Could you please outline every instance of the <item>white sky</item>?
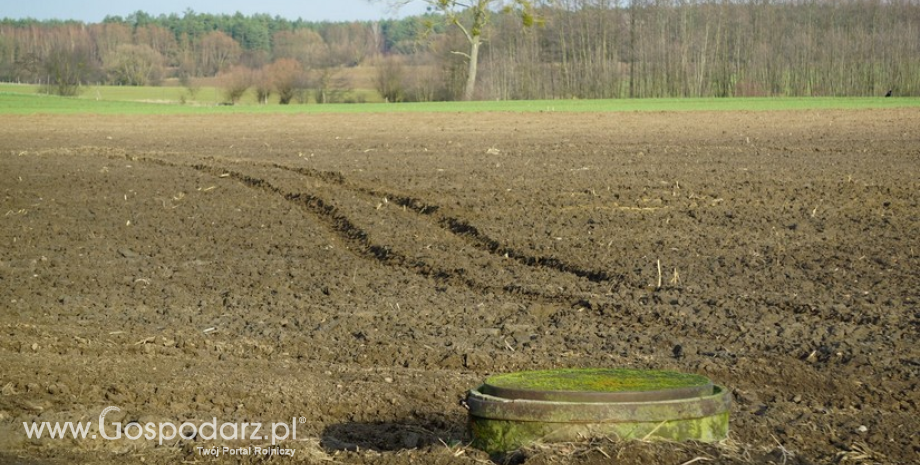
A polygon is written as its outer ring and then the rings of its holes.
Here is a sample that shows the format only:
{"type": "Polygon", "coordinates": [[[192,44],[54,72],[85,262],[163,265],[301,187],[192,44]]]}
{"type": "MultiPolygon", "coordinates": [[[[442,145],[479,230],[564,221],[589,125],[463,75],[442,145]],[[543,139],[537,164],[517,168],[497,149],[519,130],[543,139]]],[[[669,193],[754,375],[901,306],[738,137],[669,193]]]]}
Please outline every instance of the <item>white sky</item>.
{"type": "Polygon", "coordinates": [[[234,14],[238,11],[246,15],[257,13],[266,13],[292,20],[299,18],[309,21],[325,21],[374,20],[418,14],[425,12],[425,1],[413,1],[396,11],[389,7],[389,0],[262,0],[254,1],[232,0],[121,0],[116,2],[96,0],[75,1],[71,0],[4,0],[0,6],[0,18],[72,19],[92,23],[101,22],[106,15],[127,16],[141,9],[154,16],[173,13],[182,14],[188,7],[199,13],[234,14]]]}

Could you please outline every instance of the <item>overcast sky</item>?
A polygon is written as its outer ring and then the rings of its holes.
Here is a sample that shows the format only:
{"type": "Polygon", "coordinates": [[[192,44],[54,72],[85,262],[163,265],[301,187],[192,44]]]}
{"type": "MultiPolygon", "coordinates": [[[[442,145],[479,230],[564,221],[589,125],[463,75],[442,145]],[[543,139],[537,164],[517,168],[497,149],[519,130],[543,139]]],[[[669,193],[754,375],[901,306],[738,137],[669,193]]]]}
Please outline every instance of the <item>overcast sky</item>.
{"type": "Polygon", "coordinates": [[[338,21],[383,19],[425,12],[425,2],[417,0],[395,12],[387,6],[387,0],[249,0],[121,0],[117,1],[87,0],[80,1],[68,0],[3,0],[0,6],[0,18],[73,19],[91,23],[101,22],[106,15],[127,16],[134,12],[141,10],[154,15],[176,13],[181,15],[188,8],[200,13],[233,14],[238,11],[244,14],[267,13],[273,16],[277,15],[292,20],[299,18],[309,21],[338,21]]]}

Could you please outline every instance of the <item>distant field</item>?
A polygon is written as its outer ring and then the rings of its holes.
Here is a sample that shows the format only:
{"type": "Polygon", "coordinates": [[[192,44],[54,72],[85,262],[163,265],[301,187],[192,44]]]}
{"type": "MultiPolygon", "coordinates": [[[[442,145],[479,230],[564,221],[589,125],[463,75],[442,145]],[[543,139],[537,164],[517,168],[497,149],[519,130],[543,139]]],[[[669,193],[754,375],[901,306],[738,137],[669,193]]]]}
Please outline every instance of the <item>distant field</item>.
{"type": "MultiPolygon", "coordinates": [[[[670,111],[751,111],[829,109],[859,109],[920,107],[920,98],[881,98],[877,97],[847,98],[816,97],[812,98],[719,98],[671,99],[568,100],[450,102],[385,104],[381,103],[347,104],[303,104],[281,105],[274,103],[260,106],[250,94],[237,106],[218,106],[222,98],[219,88],[203,86],[192,100],[183,87],[145,87],[89,86],[78,97],[68,98],[38,94],[35,85],[0,84],[0,114],[142,114],[285,113],[318,112],[341,113],[404,112],[553,112],[670,111]]],[[[366,95],[366,101],[374,101],[366,95]]]]}
{"type": "MultiPolygon", "coordinates": [[[[107,101],[124,101],[175,104],[184,103],[194,105],[215,105],[226,100],[223,95],[222,89],[214,86],[201,86],[193,97],[185,87],[173,85],[141,87],[133,86],[85,86],[76,98],[80,100],[107,101]]],[[[11,93],[33,95],[38,93],[38,85],[0,83],[0,93],[11,93]]],[[[346,93],[345,97],[358,101],[362,100],[372,102],[381,100],[376,91],[360,89],[346,93]]],[[[258,105],[254,92],[249,91],[242,98],[241,105],[258,105]]],[[[273,105],[278,103],[278,97],[273,95],[270,101],[273,105]]]]}

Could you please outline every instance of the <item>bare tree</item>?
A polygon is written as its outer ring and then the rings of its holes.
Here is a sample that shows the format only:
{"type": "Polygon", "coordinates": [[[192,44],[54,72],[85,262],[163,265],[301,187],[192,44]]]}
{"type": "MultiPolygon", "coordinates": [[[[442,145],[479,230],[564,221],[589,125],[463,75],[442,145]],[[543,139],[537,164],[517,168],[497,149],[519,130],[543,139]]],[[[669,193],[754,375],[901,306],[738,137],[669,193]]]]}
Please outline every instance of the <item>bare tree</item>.
{"type": "Polygon", "coordinates": [[[43,61],[43,70],[46,74],[46,83],[41,87],[41,91],[45,93],[66,96],[74,96],[79,94],[81,85],[85,83],[91,71],[90,51],[82,47],[73,47],[57,44],[51,50],[43,61]]]}
{"type": "Polygon", "coordinates": [[[267,73],[272,81],[274,89],[279,95],[280,104],[285,105],[290,103],[291,101],[304,86],[304,78],[303,67],[297,60],[289,58],[284,58],[276,61],[268,66],[267,73]]]}
{"type": "MultiPolygon", "coordinates": [[[[508,13],[515,11],[520,14],[522,23],[526,26],[530,26],[534,24],[533,7],[531,0],[419,0],[428,4],[430,9],[440,12],[444,18],[444,22],[460,29],[468,42],[469,47],[467,52],[459,51],[451,52],[463,56],[467,61],[467,76],[463,96],[463,100],[472,100],[475,92],[478,70],[480,48],[483,42],[483,31],[489,23],[492,12],[498,10],[508,13]]],[[[394,0],[390,3],[397,8],[414,0],[394,0]]]]}
{"type": "Polygon", "coordinates": [[[325,67],[312,70],[311,83],[314,90],[314,96],[316,103],[342,103],[345,94],[351,90],[349,80],[341,72],[341,68],[337,67],[325,67]]]}
{"type": "Polygon", "coordinates": [[[272,93],[273,89],[273,85],[270,72],[267,66],[252,71],[252,79],[253,87],[255,91],[258,103],[262,105],[267,104],[272,93]]]}
{"type": "Polygon", "coordinates": [[[402,62],[402,58],[397,56],[382,57],[378,62],[376,67],[377,71],[375,83],[378,93],[384,98],[386,102],[399,102],[403,101],[405,94],[405,70],[402,62]]]}
{"type": "Polygon", "coordinates": [[[244,66],[236,66],[222,77],[224,94],[228,103],[234,105],[238,103],[246,92],[252,85],[253,81],[253,75],[252,70],[244,66]]]}
{"type": "Polygon", "coordinates": [[[104,67],[110,82],[122,85],[138,86],[153,85],[158,85],[162,79],[164,73],[163,56],[147,45],[122,44],[104,56],[104,67]]]}
{"type": "Polygon", "coordinates": [[[273,53],[275,59],[295,59],[301,64],[308,67],[315,67],[324,65],[328,62],[329,48],[321,35],[311,29],[301,29],[294,31],[281,31],[274,34],[273,39],[273,53]]]}
{"type": "Polygon", "coordinates": [[[205,35],[198,44],[198,53],[197,62],[199,67],[207,75],[214,75],[226,69],[238,61],[242,54],[242,50],[239,44],[228,35],[220,31],[214,31],[205,35]]]}

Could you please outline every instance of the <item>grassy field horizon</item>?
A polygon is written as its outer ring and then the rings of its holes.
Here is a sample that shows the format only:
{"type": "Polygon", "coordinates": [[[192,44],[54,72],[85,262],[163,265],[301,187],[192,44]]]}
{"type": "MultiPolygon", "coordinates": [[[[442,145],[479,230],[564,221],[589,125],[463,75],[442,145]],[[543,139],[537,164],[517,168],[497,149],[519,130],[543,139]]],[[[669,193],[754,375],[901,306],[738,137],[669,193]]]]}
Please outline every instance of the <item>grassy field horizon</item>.
{"type": "Polygon", "coordinates": [[[237,105],[222,105],[221,89],[214,87],[202,87],[192,99],[185,88],[172,86],[154,87],[86,86],[77,97],[63,97],[39,94],[37,85],[2,83],[0,87],[0,114],[78,114],[83,113],[106,114],[211,114],[254,113],[368,113],[412,112],[584,112],[651,111],[754,111],[897,108],[911,107],[920,108],[920,98],[848,97],[759,97],[626,99],[584,100],[577,99],[407,103],[389,104],[366,98],[371,91],[357,91],[364,103],[300,104],[281,105],[276,103],[260,104],[250,95],[237,105]]]}

